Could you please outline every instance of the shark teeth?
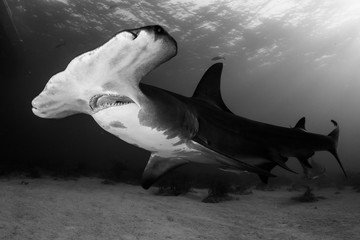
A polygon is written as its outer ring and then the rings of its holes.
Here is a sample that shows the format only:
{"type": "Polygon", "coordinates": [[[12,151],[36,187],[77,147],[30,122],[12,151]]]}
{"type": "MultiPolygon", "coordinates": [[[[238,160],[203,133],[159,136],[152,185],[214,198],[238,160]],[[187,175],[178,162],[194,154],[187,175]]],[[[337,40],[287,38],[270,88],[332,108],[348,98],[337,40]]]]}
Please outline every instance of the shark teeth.
{"type": "Polygon", "coordinates": [[[104,109],[111,107],[127,105],[135,102],[127,96],[123,96],[110,94],[99,94],[92,97],[89,103],[89,105],[93,112],[97,112],[104,109]]]}

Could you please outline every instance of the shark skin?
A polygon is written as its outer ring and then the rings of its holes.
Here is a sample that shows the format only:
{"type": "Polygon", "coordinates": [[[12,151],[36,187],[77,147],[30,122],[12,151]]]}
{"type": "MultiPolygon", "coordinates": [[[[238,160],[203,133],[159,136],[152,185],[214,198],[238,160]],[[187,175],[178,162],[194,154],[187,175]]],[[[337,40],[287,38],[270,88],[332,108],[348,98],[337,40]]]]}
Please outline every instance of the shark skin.
{"type": "Polygon", "coordinates": [[[294,128],[287,128],[254,121],[236,115],[227,108],[221,97],[220,82],[223,65],[219,63],[212,65],[203,76],[192,97],[187,97],[156,87],[141,83],[141,78],[158,66],[174,57],[177,52],[177,43],[161,26],[148,26],[141,28],[121,31],[106,43],[95,50],[83,54],[72,60],[65,70],[53,76],[46,85],[45,89],[32,101],[33,113],[41,118],[61,118],[79,113],[89,114],[106,131],[129,143],[149,151],[151,155],[143,174],[142,185],[146,190],[158,179],[166,173],[189,162],[194,162],[218,165],[221,170],[233,172],[252,172],[258,174],[265,183],[272,176],[271,171],[276,165],[291,171],[285,164],[289,157],[295,157],[307,167],[311,167],[307,160],[317,151],[329,151],[336,159],[346,175],[336,151],[340,127],[333,121],[335,128],[328,136],[305,131],[305,119],[301,119],[294,128]]]}

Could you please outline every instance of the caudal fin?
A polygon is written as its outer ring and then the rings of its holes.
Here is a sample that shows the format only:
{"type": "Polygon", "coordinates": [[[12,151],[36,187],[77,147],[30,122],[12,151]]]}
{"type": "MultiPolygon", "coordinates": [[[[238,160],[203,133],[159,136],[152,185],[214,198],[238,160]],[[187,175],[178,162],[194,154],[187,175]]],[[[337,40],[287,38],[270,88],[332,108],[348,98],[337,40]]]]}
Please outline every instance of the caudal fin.
{"type": "Polygon", "coordinates": [[[347,178],[347,175],[340,159],[337,152],[337,148],[339,135],[339,127],[337,122],[333,120],[330,121],[334,124],[335,128],[328,136],[333,140],[333,145],[328,151],[334,156],[341,168],[346,178],[347,178]]]}

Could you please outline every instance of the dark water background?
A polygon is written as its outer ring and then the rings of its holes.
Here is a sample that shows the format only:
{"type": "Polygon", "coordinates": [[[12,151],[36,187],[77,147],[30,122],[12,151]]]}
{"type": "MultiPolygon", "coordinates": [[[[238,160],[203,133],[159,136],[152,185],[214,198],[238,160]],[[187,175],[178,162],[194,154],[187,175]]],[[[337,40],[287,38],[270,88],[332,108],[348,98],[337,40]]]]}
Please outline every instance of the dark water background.
{"type": "MultiPolygon", "coordinates": [[[[326,134],[332,130],[331,118],[338,121],[341,128],[339,146],[339,153],[348,172],[358,172],[360,167],[360,5],[355,1],[295,1],[284,3],[277,1],[212,1],[205,3],[198,1],[97,1],[67,0],[59,1],[33,0],[2,0],[1,5],[1,116],[1,149],[0,172],[5,173],[27,169],[40,168],[53,172],[69,172],[91,174],[113,171],[118,165],[119,160],[125,163],[138,174],[146,164],[150,153],[125,143],[102,130],[89,116],[78,115],[60,120],[47,120],[36,117],[31,111],[31,100],[40,93],[51,76],[60,71],[76,56],[99,46],[120,30],[152,24],[162,24],[178,42],[180,54],[145,77],[144,82],[188,96],[192,94],[203,73],[214,62],[210,59],[216,56],[225,56],[222,89],[223,97],[228,107],[238,115],[281,126],[293,125],[303,116],[308,117],[306,126],[309,131],[326,134]],[[8,14],[12,14],[12,22],[8,14]]],[[[340,169],[330,154],[318,152],[314,158],[327,168],[329,173],[340,174],[340,169]]],[[[299,164],[293,159],[289,165],[301,172],[299,164]]],[[[191,164],[185,170],[194,171],[200,168],[191,164]]],[[[214,169],[201,167],[202,172],[214,169]]],[[[280,175],[286,172],[281,170],[280,175]]]]}

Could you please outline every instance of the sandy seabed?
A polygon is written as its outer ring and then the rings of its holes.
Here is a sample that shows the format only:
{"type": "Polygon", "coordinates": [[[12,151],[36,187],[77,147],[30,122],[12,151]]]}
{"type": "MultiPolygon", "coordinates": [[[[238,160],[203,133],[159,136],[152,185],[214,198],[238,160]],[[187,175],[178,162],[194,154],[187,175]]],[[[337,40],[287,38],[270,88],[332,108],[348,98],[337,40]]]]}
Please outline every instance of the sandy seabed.
{"type": "Polygon", "coordinates": [[[252,195],[236,196],[237,200],[213,204],[200,202],[207,195],[207,191],[197,189],[183,196],[155,196],[152,189],[147,191],[138,186],[134,186],[125,184],[103,185],[100,179],[80,179],[76,181],[72,181],[45,179],[26,179],[29,184],[20,184],[23,179],[0,179],[0,239],[32,239],[36,240],[47,239],[82,239],[86,240],[99,239],[122,239],[126,240],[141,239],[240,239],[252,240],[261,239],[279,239],[284,240],[300,239],[304,240],[337,239],[359,239],[360,233],[360,194],[350,189],[345,189],[336,194],[338,190],[330,188],[317,190],[313,193],[327,198],[313,203],[301,203],[290,199],[299,195],[302,192],[288,192],[285,188],[274,191],[260,191],[254,190],[252,195]]]}

